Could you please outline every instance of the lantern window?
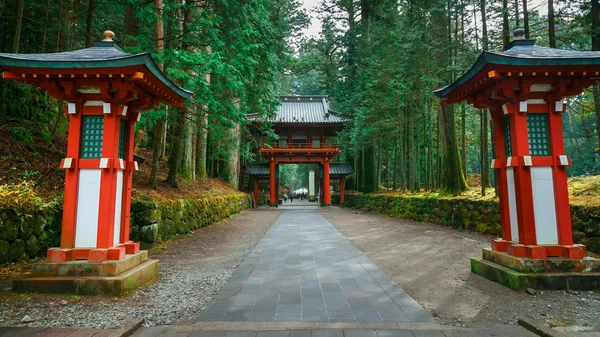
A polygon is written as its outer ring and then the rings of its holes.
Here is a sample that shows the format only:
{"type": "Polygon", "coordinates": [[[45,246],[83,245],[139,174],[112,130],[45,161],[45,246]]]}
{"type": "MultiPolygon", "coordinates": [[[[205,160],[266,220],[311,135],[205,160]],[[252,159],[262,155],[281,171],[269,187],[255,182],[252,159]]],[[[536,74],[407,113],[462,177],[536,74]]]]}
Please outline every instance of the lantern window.
{"type": "Polygon", "coordinates": [[[81,158],[85,159],[88,158],[102,158],[102,149],[104,125],[104,116],[83,116],[83,124],[81,148],[81,158]]]}
{"type": "Polygon", "coordinates": [[[550,152],[548,126],[548,115],[545,113],[529,113],[527,116],[528,140],[529,150],[530,156],[549,156],[550,152]]]}
{"type": "Polygon", "coordinates": [[[512,146],[511,137],[510,122],[509,117],[505,117],[503,120],[504,130],[504,139],[505,153],[507,158],[512,156],[512,146]]]}
{"type": "Polygon", "coordinates": [[[119,155],[118,153],[119,158],[124,159],[125,151],[125,143],[126,135],[127,123],[125,119],[121,119],[120,122],[119,144],[119,155]]]}

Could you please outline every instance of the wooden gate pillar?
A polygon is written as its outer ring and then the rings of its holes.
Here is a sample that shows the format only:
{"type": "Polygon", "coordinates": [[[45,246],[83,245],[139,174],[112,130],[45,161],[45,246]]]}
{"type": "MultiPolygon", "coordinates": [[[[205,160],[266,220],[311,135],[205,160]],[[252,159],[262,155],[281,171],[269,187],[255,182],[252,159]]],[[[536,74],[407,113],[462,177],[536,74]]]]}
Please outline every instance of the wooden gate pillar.
{"type": "Polygon", "coordinates": [[[323,174],[323,206],[330,206],[331,204],[330,189],[330,167],[329,158],[326,158],[323,164],[323,169],[324,167],[323,174]]]}
{"type": "Polygon", "coordinates": [[[270,201],[269,203],[270,207],[276,207],[277,205],[275,192],[276,194],[276,175],[275,168],[276,166],[274,158],[271,158],[270,163],[270,171],[269,178],[270,184],[269,188],[270,196],[270,201]]]}

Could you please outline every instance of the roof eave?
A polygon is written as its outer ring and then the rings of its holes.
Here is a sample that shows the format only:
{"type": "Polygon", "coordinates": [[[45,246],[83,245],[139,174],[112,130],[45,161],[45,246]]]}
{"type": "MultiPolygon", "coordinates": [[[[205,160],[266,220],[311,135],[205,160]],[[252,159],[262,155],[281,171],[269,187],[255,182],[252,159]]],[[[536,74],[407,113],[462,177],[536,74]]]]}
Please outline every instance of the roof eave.
{"type": "Polygon", "coordinates": [[[118,68],[132,66],[145,66],[155,77],[178,95],[184,99],[188,99],[194,93],[190,91],[179,87],[166,76],[158,67],[152,58],[149,53],[141,53],[108,60],[99,60],[61,61],[54,61],[27,59],[11,56],[8,54],[0,54],[0,68],[5,67],[39,68],[60,69],[99,69],[118,68]]]}
{"type": "Polygon", "coordinates": [[[440,98],[444,98],[473,78],[488,65],[511,65],[523,67],[544,66],[585,66],[600,65],[600,57],[585,57],[579,58],[557,57],[522,57],[510,55],[500,54],[493,52],[483,52],[473,66],[464,74],[455,81],[448,85],[433,91],[436,96],[440,98]]]}

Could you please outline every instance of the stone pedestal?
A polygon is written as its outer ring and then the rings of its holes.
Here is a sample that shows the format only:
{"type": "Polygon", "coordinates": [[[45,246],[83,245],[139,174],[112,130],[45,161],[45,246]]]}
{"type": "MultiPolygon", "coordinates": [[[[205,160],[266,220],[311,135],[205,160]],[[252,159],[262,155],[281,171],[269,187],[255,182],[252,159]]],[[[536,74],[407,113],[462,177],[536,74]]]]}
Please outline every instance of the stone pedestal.
{"type": "Polygon", "coordinates": [[[13,281],[13,292],[66,293],[84,295],[105,295],[122,296],[150,281],[158,274],[159,268],[158,260],[149,260],[147,251],[141,251],[135,254],[127,254],[123,259],[100,262],[91,262],[87,260],[83,260],[54,263],[50,262],[34,263],[31,276],[23,279],[13,281]]]}
{"type": "Polygon", "coordinates": [[[495,251],[488,249],[483,249],[482,258],[471,258],[471,271],[488,279],[515,290],[521,291],[527,288],[554,290],[596,290],[600,288],[600,259],[586,257],[581,259],[555,258],[535,259],[524,257],[516,257],[509,254],[495,251]]]}

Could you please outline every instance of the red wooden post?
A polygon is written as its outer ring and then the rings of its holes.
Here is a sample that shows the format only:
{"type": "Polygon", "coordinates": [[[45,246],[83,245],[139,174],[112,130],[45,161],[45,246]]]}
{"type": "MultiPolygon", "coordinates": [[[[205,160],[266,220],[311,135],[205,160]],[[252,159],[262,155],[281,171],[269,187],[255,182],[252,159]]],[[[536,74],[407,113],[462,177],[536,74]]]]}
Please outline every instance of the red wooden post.
{"type": "Polygon", "coordinates": [[[77,205],[78,183],[79,170],[77,168],[79,164],[81,140],[82,116],[83,104],[67,104],[65,111],[69,116],[69,124],[68,141],[66,157],[61,163],[61,167],[65,168],[65,189],[63,203],[63,211],[61,241],[60,248],[67,249],[75,248],[75,232],[77,205]]]}
{"type": "Polygon", "coordinates": [[[562,114],[567,110],[562,102],[551,102],[547,104],[549,112],[548,117],[549,122],[550,148],[550,153],[553,159],[552,171],[553,175],[554,191],[558,229],[558,242],[560,245],[567,246],[573,245],[572,230],[572,224],[571,220],[566,168],[569,163],[569,158],[565,155],[562,120],[562,114]],[[557,112],[557,105],[561,109],[557,112]]]}
{"type": "Polygon", "coordinates": [[[275,166],[275,162],[273,158],[271,158],[270,165],[270,177],[269,175],[270,183],[270,206],[272,207],[276,207],[276,194],[275,196],[276,190],[276,177],[275,166]]]}
{"type": "Polygon", "coordinates": [[[344,204],[345,188],[345,179],[346,178],[342,177],[340,179],[340,205],[342,205],[344,204]]]}
{"type": "Polygon", "coordinates": [[[494,125],[495,149],[496,159],[494,158],[492,168],[496,169],[497,186],[498,184],[500,222],[501,226],[502,238],[493,240],[492,247],[495,251],[506,252],[508,249],[508,245],[512,239],[509,206],[506,163],[506,155],[504,131],[504,115],[502,109],[490,109],[491,114],[494,125]]]}
{"type": "Polygon", "coordinates": [[[324,206],[330,206],[331,204],[330,191],[330,165],[329,160],[330,159],[326,158],[323,164],[324,168],[323,172],[324,176],[323,181],[323,194],[324,198],[323,202],[324,206]]]}
{"type": "Polygon", "coordinates": [[[254,184],[253,190],[255,205],[258,206],[259,202],[259,184],[258,177],[256,177],[255,176],[253,186],[254,184]]]}

